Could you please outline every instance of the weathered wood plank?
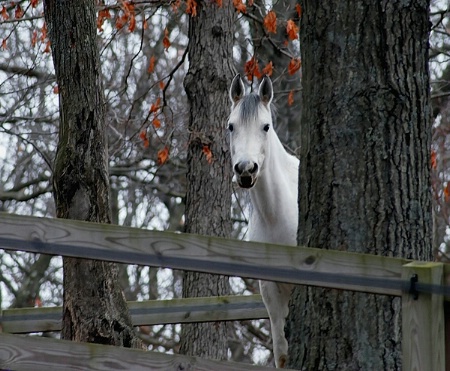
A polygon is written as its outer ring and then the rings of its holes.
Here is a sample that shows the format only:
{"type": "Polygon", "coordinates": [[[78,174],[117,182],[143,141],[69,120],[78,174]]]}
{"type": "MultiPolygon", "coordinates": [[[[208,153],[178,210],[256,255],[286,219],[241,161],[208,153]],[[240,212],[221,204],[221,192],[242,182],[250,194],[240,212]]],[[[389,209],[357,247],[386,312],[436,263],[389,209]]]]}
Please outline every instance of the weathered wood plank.
{"type": "MultiPolygon", "coordinates": [[[[444,303],[444,299],[443,295],[432,293],[419,293],[416,300],[410,293],[405,293],[402,297],[402,335],[403,369],[413,371],[429,370],[438,371],[445,371],[444,303]]],[[[404,266],[403,277],[407,281],[416,273],[418,280],[418,286],[422,285],[435,284],[440,285],[443,281],[443,263],[421,262],[412,262],[404,266]]]]}
{"type": "Polygon", "coordinates": [[[147,351],[95,344],[81,343],[31,336],[23,336],[0,333],[0,369],[20,371],[29,371],[43,370],[50,371],[69,370],[92,371],[127,370],[140,371],[157,369],[162,370],[206,370],[236,371],[253,370],[273,370],[273,368],[264,367],[232,362],[223,362],[179,355],[171,355],[147,351]]]}
{"type": "MultiPolygon", "coordinates": [[[[128,307],[134,326],[164,324],[240,320],[268,318],[267,312],[259,294],[249,296],[232,296],[176,299],[168,300],[137,301],[128,302],[128,307]]],[[[25,333],[55,331],[61,331],[62,307],[48,307],[46,308],[25,308],[4,310],[0,319],[0,329],[9,333],[25,333]]]]}
{"type": "Polygon", "coordinates": [[[310,248],[286,246],[263,243],[246,242],[215,237],[154,231],[110,225],[58,219],[41,218],[0,213],[0,248],[58,255],[104,260],[127,263],[246,277],[285,282],[400,296],[402,292],[401,275],[401,268],[408,260],[369,255],[310,248]]]}

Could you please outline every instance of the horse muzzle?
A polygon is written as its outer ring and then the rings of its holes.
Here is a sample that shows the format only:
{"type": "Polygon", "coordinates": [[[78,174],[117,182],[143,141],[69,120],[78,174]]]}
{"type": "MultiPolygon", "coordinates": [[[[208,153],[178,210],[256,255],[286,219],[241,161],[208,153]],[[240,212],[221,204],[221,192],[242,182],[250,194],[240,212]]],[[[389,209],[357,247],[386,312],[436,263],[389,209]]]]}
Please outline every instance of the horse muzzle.
{"type": "Polygon", "coordinates": [[[237,178],[238,185],[242,188],[252,188],[256,182],[258,171],[258,164],[253,162],[247,161],[241,161],[234,166],[234,170],[237,178]]]}

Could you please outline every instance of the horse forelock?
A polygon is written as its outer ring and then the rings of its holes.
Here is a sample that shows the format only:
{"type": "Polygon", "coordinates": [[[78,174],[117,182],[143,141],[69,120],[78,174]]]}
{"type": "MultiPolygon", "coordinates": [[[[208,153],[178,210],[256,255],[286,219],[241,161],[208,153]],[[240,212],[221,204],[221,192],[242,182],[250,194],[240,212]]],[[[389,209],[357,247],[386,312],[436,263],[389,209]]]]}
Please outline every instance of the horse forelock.
{"type": "Polygon", "coordinates": [[[245,123],[249,123],[254,120],[259,114],[261,108],[267,109],[267,107],[263,104],[259,95],[255,93],[251,93],[251,94],[244,96],[240,102],[237,105],[235,109],[238,110],[240,121],[245,124],[245,123]]]}

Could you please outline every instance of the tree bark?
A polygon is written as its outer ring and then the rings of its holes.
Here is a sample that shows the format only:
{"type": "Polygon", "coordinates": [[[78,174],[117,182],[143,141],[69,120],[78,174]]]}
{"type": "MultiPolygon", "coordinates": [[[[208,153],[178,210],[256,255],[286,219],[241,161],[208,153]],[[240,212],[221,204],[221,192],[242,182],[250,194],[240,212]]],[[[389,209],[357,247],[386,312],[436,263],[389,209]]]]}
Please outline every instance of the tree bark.
{"type": "MultiPolygon", "coordinates": [[[[57,217],[103,223],[110,223],[111,219],[105,113],[105,108],[98,50],[96,43],[96,14],[93,0],[67,1],[45,0],[45,18],[48,25],[54,63],[59,90],[60,108],[60,125],[59,140],[54,168],[53,180],[57,217]]],[[[140,342],[134,333],[124,297],[118,284],[117,266],[111,263],[70,258],[64,258],[64,297],[62,338],[72,340],[133,347],[139,346],[140,342]]]]}
{"type": "MultiPolygon", "coordinates": [[[[234,10],[231,1],[224,1],[221,8],[215,3],[202,0],[198,2],[196,17],[190,17],[189,32],[189,70],[185,80],[185,87],[190,104],[187,188],[185,222],[185,232],[192,233],[229,237],[231,232],[231,162],[224,129],[229,112],[228,87],[233,77],[232,55],[234,10]],[[208,162],[207,151],[211,151],[212,157],[208,162]]],[[[217,323],[191,324],[182,327],[180,353],[216,359],[227,359],[227,327],[225,322],[217,323]]],[[[183,284],[183,297],[225,295],[229,293],[228,278],[214,275],[186,272],[183,284]]]]}
{"type": "MultiPolygon", "coordinates": [[[[369,2],[361,0],[353,2],[304,0],[302,4],[303,13],[300,27],[303,73],[303,111],[301,133],[302,138],[299,195],[299,218],[298,245],[424,260],[432,259],[431,237],[430,158],[430,112],[428,62],[429,2],[417,0],[405,2],[389,1],[369,2]]],[[[299,287],[293,293],[287,327],[290,359],[288,367],[305,370],[401,370],[401,337],[400,298],[299,287]]]]}

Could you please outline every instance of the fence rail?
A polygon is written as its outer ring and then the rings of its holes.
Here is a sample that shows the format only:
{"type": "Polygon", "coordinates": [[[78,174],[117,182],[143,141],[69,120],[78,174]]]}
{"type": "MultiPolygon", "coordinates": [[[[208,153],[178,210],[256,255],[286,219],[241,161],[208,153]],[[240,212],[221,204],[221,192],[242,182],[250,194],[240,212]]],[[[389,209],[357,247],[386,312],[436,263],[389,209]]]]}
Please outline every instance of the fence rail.
{"type": "MultiPolygon", "coordinates": [[[[200,322],[245,320],[269,318],[260,295],[252,295],[250,296],[231,296],[175,299],[168,300],[128,301],[128,307],[133,326],[200,322]]],[[[23,308],[3,310],[0,319],[0,329],[8,333],[26,333],[56,331],[60,331],[62,324],[62,307],[44,307],[42,308],[23,308]]]]}
{"type": "MultiPolygon", "coordinates": [[[[4,214],[0,213],[0,248],[21,251],[101,260],[229,275],[379,294],[400,296],[402,300],[402,349],[404,357],[404,370],[445,370],[445,361],[450,371],[450,361],[446,360],[444,330],[449,333],[449,318],[444,315],[444,301],[450,297],[450,266],[442,263],[420,262],[397,258],[319,249],[247,242],[188,234],[179,234],[58,219],[50,219],[4,214]],[[417,283],[410,279],[415,276],[419,279],[417,283]]],[[[31,365],[27,358],[33,351],[16,357],[12,354],[28,347],[43,348],[30,358],[41,362],[45,353],[45,345],[34,343],[39,339],[18,337],[13,335],[0,334],[0,360],[5,355],[11,359],[31,365]]],[[[225,363],[207,367],[203,364],[195,369],[242,369],[225,363]]],[[[4,325],[12,326],[14,314],[6,311],[4,325]]],[[[87,344],[80,348],[80,354],[86,354],[97,345],[87,344]]],[[[62,342],[57,344],[68,351],[76,346],[62,342]]],[[[114,347],[114,362],[118,362],[118,351],[114,347]]],[[[177,305],[183,306],[187,299],[182,299],[177,305]]],[[[150,304],[144,302],[143,309],[150,304]]]]}

